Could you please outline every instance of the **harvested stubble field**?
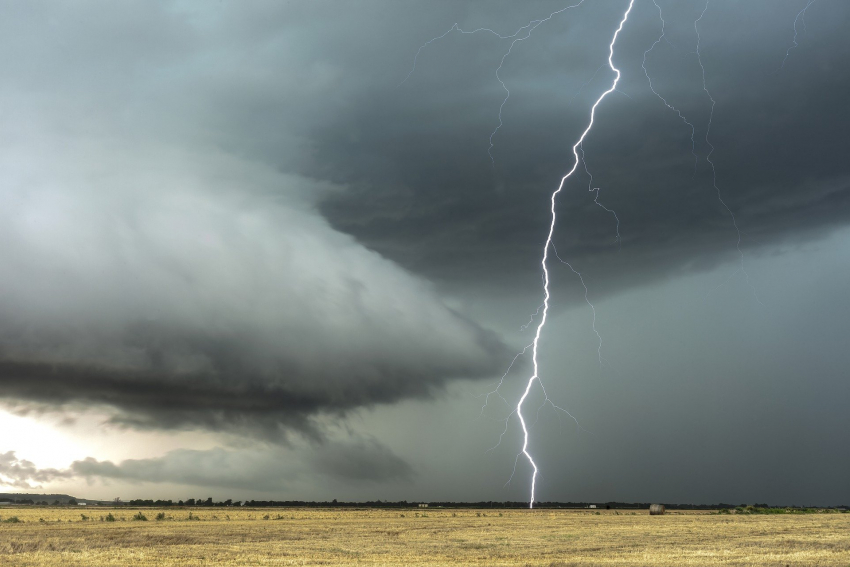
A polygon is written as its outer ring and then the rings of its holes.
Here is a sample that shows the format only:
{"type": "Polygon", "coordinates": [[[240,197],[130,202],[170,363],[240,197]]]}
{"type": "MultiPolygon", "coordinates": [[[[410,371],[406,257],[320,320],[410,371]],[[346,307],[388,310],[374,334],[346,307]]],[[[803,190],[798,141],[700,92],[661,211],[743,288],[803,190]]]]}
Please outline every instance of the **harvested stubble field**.
{"type": "Polygon", "coordinates": [[[341,565],[406,566],[458,565],[516,566],[614,566],[753,565],[779,566],[850,565],[850,514],[821,514],[765,516],[723,515],[701,512],[677,512],[652,517],[645,511],[632,511],[518,510],[384,510],[203,508],[140,509],[148,521],[132,520],[139,510],[130,508],[49,508],[25,507],[0,509],[0,565],[13,567],[74,566],[224,566],[341,565]],[[111,512],[116,521],[104,521],[111,512]],[[18,523],[7,521],[14,515],[18,523]]]}

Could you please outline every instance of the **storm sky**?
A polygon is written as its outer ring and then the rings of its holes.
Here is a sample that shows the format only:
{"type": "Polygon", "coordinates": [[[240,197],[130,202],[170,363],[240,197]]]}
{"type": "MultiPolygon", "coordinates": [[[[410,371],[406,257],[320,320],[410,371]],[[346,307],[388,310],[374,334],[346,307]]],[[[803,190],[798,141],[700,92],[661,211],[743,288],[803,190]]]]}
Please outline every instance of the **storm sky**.
{"type": "MultiPolygon", "coordinates": [[[[513,359],[533,338],[542,297],[540,260],[549,225],[549,197],[574,162],[572,147],[588,123],[591,105],[613,82],[607,48],[629,1],[517,2],[2,2],[0,15],[0,491],[64,492],[88,498],[424,500],[527,500],[530,476],[513,407],[532,369],[528,355],[513,359]]],[[[595,124],[582,146],[585,158],[558,197],[553,251],[574,269],[550,257],[552,300],[539,354],[541,384],[527,399],[531,449],[540,467],[537,500],[848,504],[850,365],[850,162],[847,157],[850,4],[835,0],[768,2],[636,0],[613,53],[622,80],[597,108],[595,124]]]]}

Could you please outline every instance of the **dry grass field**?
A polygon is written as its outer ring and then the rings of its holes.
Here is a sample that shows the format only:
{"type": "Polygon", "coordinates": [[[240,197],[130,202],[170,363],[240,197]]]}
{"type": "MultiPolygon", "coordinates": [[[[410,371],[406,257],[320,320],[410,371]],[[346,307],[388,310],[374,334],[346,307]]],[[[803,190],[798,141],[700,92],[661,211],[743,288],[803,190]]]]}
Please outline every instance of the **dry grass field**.
{"type": "Polygon", "coordinates": [[[0,565],[7,567],[195,566],[200,565],[237,566],[335,565],[412,566],[461,565],[566,567],[571,566],[643,566],[734,565],[797,566],[832,565],[850,567],[850,514],[827,514],[756,516],[685,512],[650,517],[647,512],[518,510],[336,510],[214,508],[192,509],[141,509],[148,521],[133,520],[137,508],[0,508],[0,565]],[[111,512],[116,521],[101,521],[111,512]],[[16,515],[18,523],[6,521],[16,515]]]}

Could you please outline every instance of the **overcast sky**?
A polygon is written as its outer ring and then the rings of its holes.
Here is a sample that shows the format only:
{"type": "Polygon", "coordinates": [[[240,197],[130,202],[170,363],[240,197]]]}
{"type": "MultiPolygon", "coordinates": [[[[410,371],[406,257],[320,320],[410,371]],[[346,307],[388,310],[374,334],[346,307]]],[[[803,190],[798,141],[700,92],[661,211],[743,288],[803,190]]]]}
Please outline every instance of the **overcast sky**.
{"type": "MultiPolygon", "coordinates": [[[[523,440],[514,407],[531,373],[530,351],[511,362],[533,338],[543,296],[540,261],[550,221],[549,197],[574,162],[572,147],[588,124],[591,106],[614,81],[607,50],[629,0],[553,2],[221,2],[1,2],[0,17],[0,491],[61,492],[92,498],[528,500],[531,468],[517,455],[523,440]]],[[[614,48],[620,83],[599,105],[579,165],[558,196],[550,265],[551,308],[539,345],[540,380],[525,403],[531,451],[540,466],[537,500],[710,502],[832,505],[850,503],[848,432],[850,428],[850,164],[847,159],[850,5],[840,0],[668,1],[636,0],[614,48]]]]}

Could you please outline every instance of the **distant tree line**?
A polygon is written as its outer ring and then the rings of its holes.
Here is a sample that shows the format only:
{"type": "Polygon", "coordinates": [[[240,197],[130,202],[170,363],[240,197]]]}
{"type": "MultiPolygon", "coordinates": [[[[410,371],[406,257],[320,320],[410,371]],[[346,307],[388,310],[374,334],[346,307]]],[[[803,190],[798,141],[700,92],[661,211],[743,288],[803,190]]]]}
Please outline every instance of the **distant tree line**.
{"type": "Polygon", "coordinates": [[[131,506],[166,507],[173,506],[208,506],[212,507],[217,506],[237,506],[242,505],[241,501],[234,501],[230,499],[218,502],[214,502],[211,496],[205,499],[197,499],[191,498],[184,501],[180,500],[176,502],[170,499],[166,500],[136,499],[131,500],[125,503],[119,501],[115,503],[128,504],[131,506]]]}
{"type": "Polygon", "coordinates": [[[77,505],[77,501],[73,499],[67,502],[67,504],[58,500],[54,500],[52,504],[45,500],[38,501],[31,499],[0,499],[0,502],[19,505],[30,505],[47,506],[52,505],[56,506],[63,505],[77,505]]]}
{"type": "MultiPolygon", "coordinates": [[[[528,508],[529,502],[515,501],[441,502],[395,501],[340,502],[336,500],[320,502],[312,501],[265,501],[251,500],[245,502],[245,506],[260,507],[308,507],[387,508],[404,508],[417,507],[421,504],[426,504],[431,508],[473,509],[489,508],[512,509],[510,508],[523,509],[528,508]]],[[[613,502],[604,503],[592,502],[535,502],[534,507],[545,509],[583,509],[595,505],[597,509],[632,509],[637,510],[648,509],[651,503],[639,503],[613,502]]],[[[669,510],[714,510],[724,508],[733,508],[748,507],[746,503],[738,505],[721,503],[715,504],[673,504],[663,504],[669,510]]],[[[772,508],[766,504],[756,504],[749,507],[772,508]]],[[[806,508],[799,506],[782,506],[777,508],[806,508]]],[[[837,506],[832,508],[848,509],[850,506],[837,506]]]]}
{"type": "MultiPolygon", "coordinates": [[[[188,499],[175,502],[171,500],[151,500],[135,499],[125,503],[134,506],[160,507],[179,506],[195,507],[204,506],[215,507],[238,506],[257,507],[328,508],[415,508],[422,504],[426,504],[431,508],[474,509],[488,508],[509,509],[521,509],[528,508],[528,502],[516,501],[442,502],[398,501],[378,501],[342,502],[335,499],[330,501],[312,501],[290,500],[285,501],[261,500],[235,501],[231,499],[215,502],[211,497],[204,499],[188,499]]],[[[597,509],[643,510],[648,509],[651,503],[637,503],[615,502],[600,503],[582,502],[537,502],[533,507],[544,509],[583,509],[595,505],[597,509]]],[[[709,510],[750,508],[769,509],[773,508],[794,509],[807,509],[803,506],[771,506],[762,503],[753,505],[720,503],[714,504],[688,504],[664,503],[665,508],[669,510],[709,510]]],[[[850,510],[850,506],[836,506],[827,508],[850,510]]]]}
{"type": "MultiPolygon", "coordinates": [[[[313,501],[291,500],[284,501],[262,500],[235,501],[231,499],[216,501],[211,497],[184,500],[136,499],[126,501],[116,498],[110,502],[100,501],[101,505],[127,505],[137,507],[218,507],[241,506],[253,507],[330,508],[414,508],[426,504],[431,508],[474,509],[488,508],[509,509],[521,509],[528,508],[528,502],[516,501],[443,502],[401,501],[384,501],[380,500],[355,502],[325,501],[313,501]]],[[[669,510],[745,510],[752,514],[756,510],[766,511],[783,509],[788,511],[816,509],[797,505],[771,506],[765,503],[748,504],[688,504],[662,503],[669,510]]],[[[589,508],[592,504],[597,509],[644,510],[649,508],[651,503],[632,503],[611,501],[606,503],[592,502],[537,502],[533,507],[544,509],[576,509],[589,508]]],[[[55,499],[52,503],[47,500],[38,500],[30,498],[13,498],[0,496],[0,502],[16,505],[63,506],[77,506],[78,500],[72,497],[63,500],[55,499]]],[[[819,508],[843,511],[850,511],[850,505],[819,508]]]]}

